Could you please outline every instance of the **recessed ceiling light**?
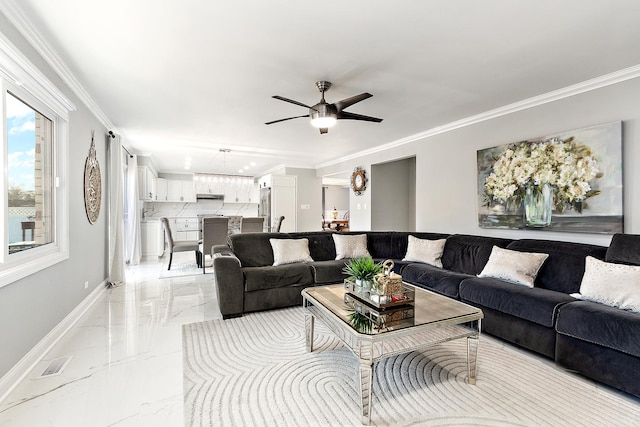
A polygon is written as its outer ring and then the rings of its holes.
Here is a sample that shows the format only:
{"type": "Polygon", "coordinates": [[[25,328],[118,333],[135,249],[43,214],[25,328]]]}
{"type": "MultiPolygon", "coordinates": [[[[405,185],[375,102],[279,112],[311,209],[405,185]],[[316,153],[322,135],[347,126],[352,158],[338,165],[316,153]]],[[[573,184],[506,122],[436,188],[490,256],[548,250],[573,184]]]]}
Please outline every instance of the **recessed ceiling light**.
{"type": "Polygon", "coordinates": [[[244,171],[245,170],[241,169],[240,168],[239,173],[243,173],[244,171]]]}
{"type": "Polygon", "coordinates": [[[251,161],[253,162],[250,162],[251,167],[252,166],[256,166],[256,162],[255,161],[251,161]]]}

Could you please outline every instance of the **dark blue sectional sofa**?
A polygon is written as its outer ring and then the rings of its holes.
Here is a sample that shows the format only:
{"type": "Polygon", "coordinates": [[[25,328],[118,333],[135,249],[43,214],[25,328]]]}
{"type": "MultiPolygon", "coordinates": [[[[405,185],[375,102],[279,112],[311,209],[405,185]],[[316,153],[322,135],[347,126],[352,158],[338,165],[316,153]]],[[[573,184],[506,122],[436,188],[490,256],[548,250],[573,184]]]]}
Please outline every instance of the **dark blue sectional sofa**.
{"type": "MultiPolygon", "coordinates": [[[[640,314],[573,298],[570,294],[579,292],[587,255],[608,262],[640,265],[640,235],[615,235],[609,247],[546,240],[526,239],[517,240],[469,235],[450,235],[438,233],[378,232],[350,232],[345,234],[367,234],[368,251],[377,262],[393,258],[396,270],[405,281],[481,308],[484,314],[482,331],[553,359],[561,366],[634,395],[640,397],[640,314]],[[493,246],[524,252],[536,252],[549,254],[538,274],[533,288],[512,284],[498,279],[477,277],[489,259],[493,246]],[[406,253],[409,234],[421,239],[446,239],[442,259],[443,269],[428,264],[402,261],[406,253]]],[[[249,233],[230,236],[229,246],[214,246],[214,268],[219,306],[224,318],[239,316],[247,312],[291,306],[301,304],[300,291],[306,287],[341,282],[344,278],[342,271],[346,260],[335,260],[337,252],[330,232],[297,233],[249,233]],[[270,238],[308,239],[312,262],[274,266],[270,238]]]]}

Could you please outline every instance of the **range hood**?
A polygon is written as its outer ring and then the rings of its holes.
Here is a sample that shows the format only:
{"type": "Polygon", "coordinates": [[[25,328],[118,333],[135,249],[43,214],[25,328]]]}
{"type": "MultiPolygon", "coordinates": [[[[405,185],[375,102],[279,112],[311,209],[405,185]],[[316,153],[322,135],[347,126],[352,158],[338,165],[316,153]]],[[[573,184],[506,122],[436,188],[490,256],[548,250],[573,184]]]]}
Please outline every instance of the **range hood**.
{"type": "Polygon", "coordinates": [[[196,199],[199,200],[224,200],[224,195],[222,194],[216,194],[203,193],[199,194],[196,194],[196,199]]]}

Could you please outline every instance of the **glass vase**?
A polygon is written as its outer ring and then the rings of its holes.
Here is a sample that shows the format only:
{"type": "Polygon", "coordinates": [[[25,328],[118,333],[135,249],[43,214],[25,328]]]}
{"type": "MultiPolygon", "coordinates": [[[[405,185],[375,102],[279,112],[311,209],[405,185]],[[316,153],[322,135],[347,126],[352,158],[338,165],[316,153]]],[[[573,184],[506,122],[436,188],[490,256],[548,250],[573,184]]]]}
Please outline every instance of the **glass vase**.
{"type": "Polygon", "coordinates": [[[372,290],[372,282],[368,280],[364,279],[356,279],[355,282],[357,287],[357,291],[356,294],[364,298],[370,298],[370,297],[372,290]]]}
{"type": "Polygon", "coordinates": [[[524,207],[524,219],[526,227],[547,227],[551,224],[553,204],[553,194],[551,186],[547,183],[537,185],[530,185],[526,187],[524,199],[523,203],[524,207]]]}

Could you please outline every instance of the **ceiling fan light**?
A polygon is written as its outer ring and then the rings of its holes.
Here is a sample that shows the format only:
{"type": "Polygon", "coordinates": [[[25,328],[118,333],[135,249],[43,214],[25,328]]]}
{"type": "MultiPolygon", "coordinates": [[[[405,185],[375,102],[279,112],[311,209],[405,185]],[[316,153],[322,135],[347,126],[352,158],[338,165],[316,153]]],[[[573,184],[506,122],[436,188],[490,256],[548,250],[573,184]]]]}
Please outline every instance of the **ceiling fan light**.
{"type": "Polygon", "coordinates": [[[318,117],[311,119],[311,125],[317,128],[328,128],[334,126],[336,122],[336,118],[331,116],[326,116],[328,117],[318,117]]]}

